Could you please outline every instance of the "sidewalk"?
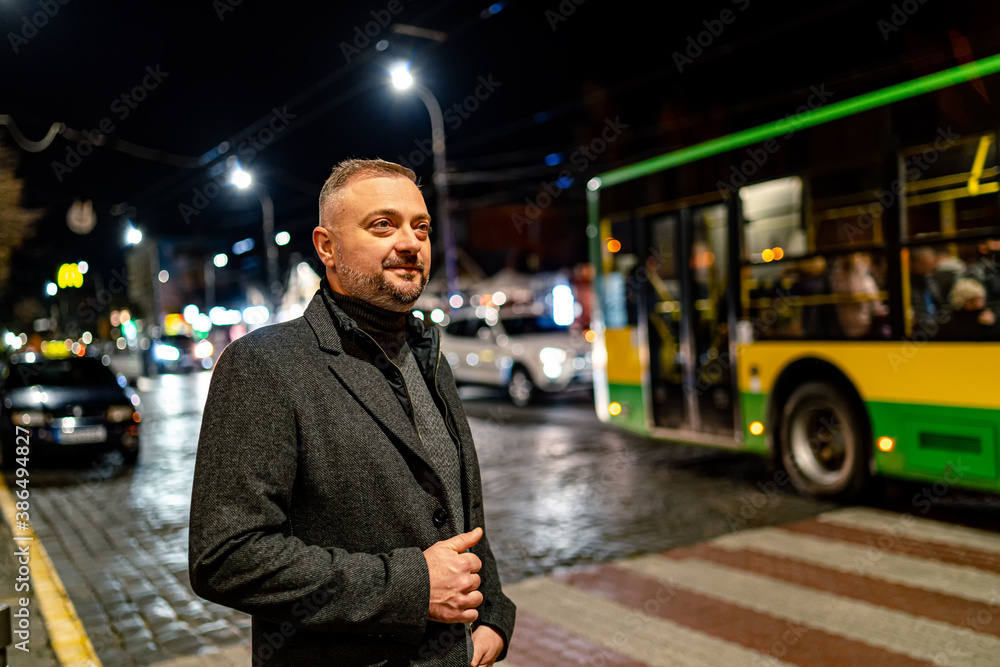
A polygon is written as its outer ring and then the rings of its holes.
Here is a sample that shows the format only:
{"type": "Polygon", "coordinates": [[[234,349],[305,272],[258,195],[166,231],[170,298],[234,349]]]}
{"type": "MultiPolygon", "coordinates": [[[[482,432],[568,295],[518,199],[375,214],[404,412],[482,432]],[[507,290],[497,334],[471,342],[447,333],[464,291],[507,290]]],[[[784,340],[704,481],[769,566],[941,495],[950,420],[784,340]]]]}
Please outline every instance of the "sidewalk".
{"type": "MultiPolygon", "coordinates": [[[[57,667],[59,663],[51,646],[47,627],[42,615],[36,589],[33,585],[30,591],[26,592],[17,590],[18,583],[23,587],[24,582],[17,581],[19,564],[15,552],[23,542],[15,542],[6,519],[0,521],[0,602],[10,605],[12,614],[21,608],[18,600],[28,597],[29,627],[30,636],[27,653],[12,646],[8,647],[8,664],[14,667],[57,667]]],[[[29,552],[33,558],[37,558],[37,549],[29,542],[29,552]]],[[[12,642],[16,643],[21,640],[14,634],[12,642]]],[[[12,616],[13,626],[17,627],[17,619],[12,616]]],[[[7,488],[0,488],[0,493],[7,494],[7,488]]]]}

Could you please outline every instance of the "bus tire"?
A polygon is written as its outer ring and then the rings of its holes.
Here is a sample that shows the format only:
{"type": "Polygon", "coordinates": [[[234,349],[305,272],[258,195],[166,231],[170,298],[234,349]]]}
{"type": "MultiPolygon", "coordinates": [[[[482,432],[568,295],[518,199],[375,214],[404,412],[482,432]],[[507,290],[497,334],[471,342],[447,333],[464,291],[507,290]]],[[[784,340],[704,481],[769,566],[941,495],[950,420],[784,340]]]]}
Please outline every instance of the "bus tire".
{"type": "Polygon", "coordinates": [[[782,464],[794,486],[802,493],[818,498],[855,499],[864,491],[868,481],[868,452],[864,417],[856,401],[846,396],[840,388],[827,382],[807,382],[797,388],[785,403],[780,424],[780,454],[782,464]]]}

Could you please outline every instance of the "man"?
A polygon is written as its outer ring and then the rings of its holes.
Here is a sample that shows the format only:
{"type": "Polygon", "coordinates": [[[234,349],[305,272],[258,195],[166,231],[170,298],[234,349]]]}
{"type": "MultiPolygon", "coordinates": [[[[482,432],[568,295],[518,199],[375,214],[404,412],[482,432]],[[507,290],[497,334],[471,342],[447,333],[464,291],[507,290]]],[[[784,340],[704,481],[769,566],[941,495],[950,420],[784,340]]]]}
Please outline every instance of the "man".
{"type": "Polygon", "coordinates": [[[448,363],[442,363],[438,332],[408,312],[425,286],[430,268],[430,217],[412,171],[382,160],[348,160],[336,166],[320,194],[320,224],[313,232],[314,245],[327,274],[302,318],[260,329],[228,345],[215,369],[205,409],[195,471],[190,524],[190,572],[193,589],[202,597],[253,614],[253,664],[340,667],[426,665],[487,667],[505,656],[514,625],[515,607],[501,590],[495,562],[483,530],[481,482],[472,438],[448,363]]]}

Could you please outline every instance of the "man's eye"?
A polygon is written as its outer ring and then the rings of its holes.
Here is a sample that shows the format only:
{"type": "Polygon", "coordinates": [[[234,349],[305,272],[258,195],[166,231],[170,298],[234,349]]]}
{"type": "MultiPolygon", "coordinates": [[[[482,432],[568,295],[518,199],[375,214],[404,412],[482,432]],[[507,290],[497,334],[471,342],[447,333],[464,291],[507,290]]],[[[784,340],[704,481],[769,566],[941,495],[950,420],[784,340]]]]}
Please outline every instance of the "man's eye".
{"type": "Polygon", "coordinates": [[[381,228],[385,228],[391,226],[391,223],[387,220],[382,219],[384,220],[379,220],[374,223],[373,227],[381,228]]]}

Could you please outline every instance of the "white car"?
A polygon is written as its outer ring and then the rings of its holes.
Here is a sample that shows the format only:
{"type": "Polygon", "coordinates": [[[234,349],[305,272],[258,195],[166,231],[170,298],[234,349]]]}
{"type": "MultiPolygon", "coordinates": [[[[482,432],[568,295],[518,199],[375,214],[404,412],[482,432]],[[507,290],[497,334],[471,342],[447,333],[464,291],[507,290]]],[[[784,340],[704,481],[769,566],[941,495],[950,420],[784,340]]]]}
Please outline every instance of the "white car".
{"type": "Polygon", "coordinates": [[[473,311],[455,312],[442,333],[442,351],[451,365],[457,383],[505,387],[512,402],[518,406],[526,406],[536,397],[537,391],[554,392],[592,388],[592,361],[591,346],[580,332],[556,324],[547,316],[501,309],[498,315],[496,310],[488,310],[486,318],[477,317],[473,311]]]}

